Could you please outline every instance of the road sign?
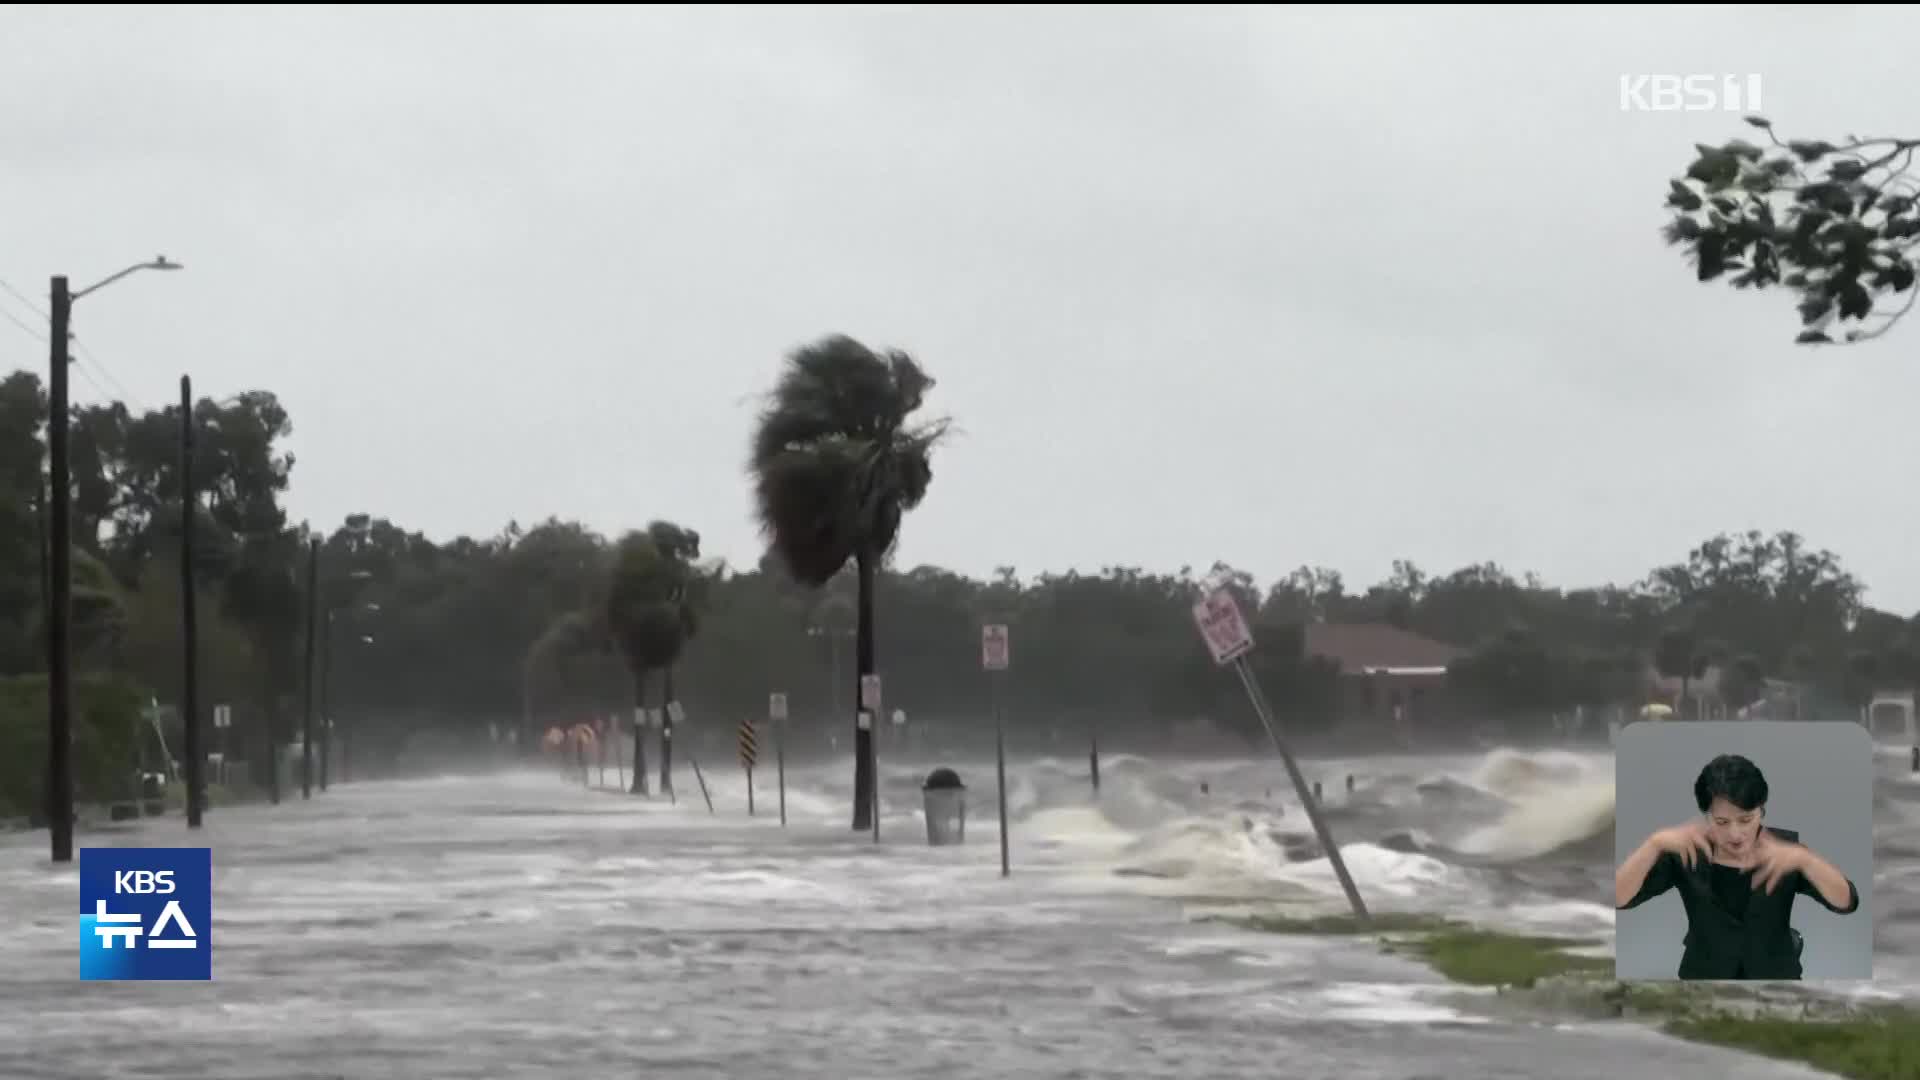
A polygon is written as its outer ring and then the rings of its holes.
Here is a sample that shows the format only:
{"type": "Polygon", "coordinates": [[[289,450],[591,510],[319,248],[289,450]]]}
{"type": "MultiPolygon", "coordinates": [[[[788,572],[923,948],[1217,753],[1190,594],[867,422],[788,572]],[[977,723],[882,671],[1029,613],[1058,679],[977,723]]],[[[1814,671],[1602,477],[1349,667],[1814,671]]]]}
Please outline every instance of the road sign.
{"type": "Polygon", "coordinates": [[[739,758],[744,769],[751,771],[757,762],[757,740],[754,722],[750,719],[741,721],[738,733],[739,758]]]}
{"type": "Polygon", "coordinates": [[[685,720],[685,712],[680,702],[677,700],[667,703],[666,714],[676,726],[683,724],[685,720]]]}
{"type": "Polygon", "coordinates": [[[1253,646],[1252,635],[1230,591],[1220,587],[1193,606],[1195,620],[1216,663],[1222,665],[1228,664],[1249,652],[1253,646]]]}
{"type": "Polygon", "coordinates": [[[881,676],[877,673],[862,676],[860,683],[860,708],[877,713],[880,709],[882,693],[882,683],[881,676]]]}
{"type": "Polygon", "coordinates": [[[786,693],[771,693],[769,699],[769,718],[776,721],[785,721],[788,717],[788,702],[786,693]]]}
{"type": "Polygon", "coordinates": [[[1007,670],[1010,665],[1010,640],[1007,626],[999,624],[990,624],[982,626],[982,661],[984,670],[999,671],[1007,670]]]}
{"type": "Polygon", "coordinates": [[[223,729],[231,727],[231,710],[229,705],[222,704],[214,706],[213,715],[213,726],[217,729],[223,729]]]}

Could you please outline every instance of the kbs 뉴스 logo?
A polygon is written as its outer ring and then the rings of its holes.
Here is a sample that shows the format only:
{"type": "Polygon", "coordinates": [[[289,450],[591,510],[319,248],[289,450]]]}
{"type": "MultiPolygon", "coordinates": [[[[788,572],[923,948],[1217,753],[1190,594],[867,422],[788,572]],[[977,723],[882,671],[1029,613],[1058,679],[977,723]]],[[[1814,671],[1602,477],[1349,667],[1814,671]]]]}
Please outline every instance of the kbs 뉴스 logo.
{"type": "Polygon", "coordinates": [[[80,852],[80,976],[82,980],[211,980],[211,854],[208,848],[83,848],[80,852]]]}

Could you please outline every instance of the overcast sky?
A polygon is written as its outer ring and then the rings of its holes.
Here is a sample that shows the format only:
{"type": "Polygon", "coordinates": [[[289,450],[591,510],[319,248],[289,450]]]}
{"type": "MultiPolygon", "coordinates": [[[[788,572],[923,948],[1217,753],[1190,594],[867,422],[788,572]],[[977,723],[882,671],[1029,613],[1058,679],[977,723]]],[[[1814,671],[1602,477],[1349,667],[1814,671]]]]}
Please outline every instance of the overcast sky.
{"type": "MultiPolygon", "coordinates": [[[[912,351],[940,382],[931,404],[963,430],[939,455],[931,496],[906,527],[899,558],[971,571],[1237,564],[1267,580],[1301,563],[1329,564],[1365,584],[1403,556],[1432,571],[1488,559],[1568,585],[1632,579],[1719,530],[1792,528],[1841,554],[1883,607],[1918,610],[1920,323],[1855,351],[1794,348],[1792,298],[1700,286],[1657,234],[1666,184],[1702,142],[1747,132],[1735,113],[1622,112],[1621,73],[1759,73],[1766,112],[1788,135],[1920,134],[1920,100],[1908,93],[1918,16],[1880,11],[1431,10],[785,11],[78,10],[9,6],[0,23],[0,278],[40,302],[52,272],[86,282],[159,252],[186,263],[183,274],[138,276],[79,304],[74,329],[93,358],[73,385],[80,401],[119,389],[149,408],[173,400],[183,371],[203,396],[270,388],[294,416],[292,515],[328,525],[364,509],[443,539],[560,514],[610,532],[665,516],[702,530],[710,553],[750,564],[760,551],[743,464],[755,404],[792,346],[832,331],[912,351]]],[[[0,368],[45,367],[44,345],[0,318],[0,368]]]]}

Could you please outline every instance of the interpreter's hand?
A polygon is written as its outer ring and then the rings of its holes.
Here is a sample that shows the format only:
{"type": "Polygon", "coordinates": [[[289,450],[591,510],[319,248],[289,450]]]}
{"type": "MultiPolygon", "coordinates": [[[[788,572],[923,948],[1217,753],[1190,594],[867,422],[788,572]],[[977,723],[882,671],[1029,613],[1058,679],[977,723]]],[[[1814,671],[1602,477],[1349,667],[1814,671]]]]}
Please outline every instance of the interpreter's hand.
{"type": "Polygon", "coordinates": [[[1712,848],[1708,830],[1703,823],[1693,822],[1657,831],[1651,838],[1658,850],[1678,857],[1689,871],[1695,867],[1697,860],[1712,861],[1712,848]]]}
{"type": "Polygon", "coordinates": [[[1804,866],[1803,860],[1807,850],[1800,844],[1780,839],[1762,828],[1757,836],[1753,861],[1753,888],[1772,894],[1781,880],[1804,866]]]}

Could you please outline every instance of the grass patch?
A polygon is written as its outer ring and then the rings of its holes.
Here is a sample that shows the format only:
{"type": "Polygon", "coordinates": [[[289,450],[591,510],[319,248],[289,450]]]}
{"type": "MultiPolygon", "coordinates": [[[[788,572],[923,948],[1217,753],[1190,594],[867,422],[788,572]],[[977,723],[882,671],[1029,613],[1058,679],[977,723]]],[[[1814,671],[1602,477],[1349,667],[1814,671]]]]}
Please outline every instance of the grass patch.
{"type": "Polygon", "coordinates": [[[1907,1080],[1920,1075],[1920,1009],[1876,1009],[1838,1020],[1801,1020],[1771,1016],[1743,1016],[1724,1013],[1695,1014],[1668,1020],[1663,1026],[1670,1034],[1689,1040],[1737,1049],[1773,1058],[1798,1061],[1853,1080],[1907,1080]]]}
{"type": "Polygon", "coordinates": [[[1448,979],[1468,985],[1531,988],[1540,978],[1571,975],[1611,975],[1614,965],[1610,958],[1569,954],[1565,949],[1592,944],[1549,937],[1533,937],[1472,929],[1450,929],[1418,937],[1406,945],[1448,979]]]}
{"type": "Polygon", "coordinates": [[[1436,916],[1403,913],[1382,913],[1373,915],[1364,925],[1353,914],[1298,917],[1270,914],[1213,917],[1203,921],[1219,922],[1267,933],[1300,935],[1333,936],[1382,933],[1397,934],[1429,934],[1459,929],[1459,925],[1436,916]]]}
{"type": "Polygon", "coordinates": [[[1453,981],[1479,986],[1531,987],[1537,980],[1550,976],[1612,974],[1613,964],[1610,958],[1573,955],[1564,950],[1592,943],[1544,937],[1534,937],[1477,929],[1433,915],[1388,912],[1375,914],[1364,924],[1351,914],[1298,917],[1270,914],[1216,917],[1212,920],[1266,933],[1327,936],[1371,934],[1394,935],[1400,940],[1386,939],[1383,943],[1392,952],[1411,952],[1453,981]]]}

